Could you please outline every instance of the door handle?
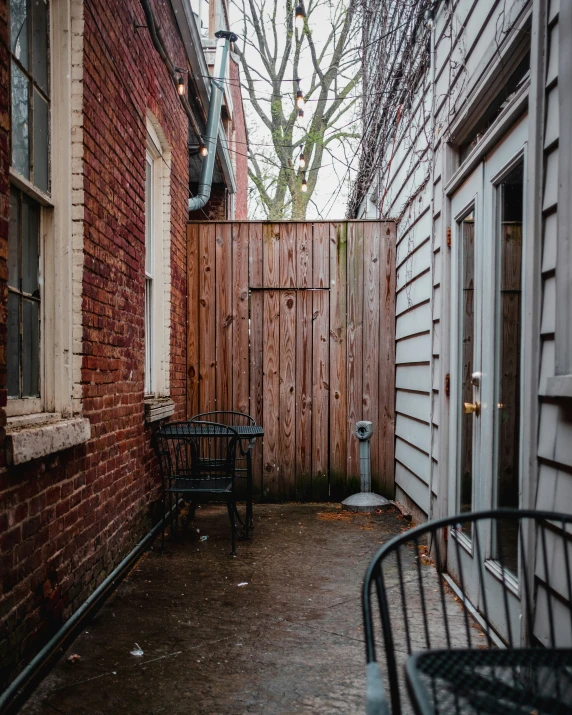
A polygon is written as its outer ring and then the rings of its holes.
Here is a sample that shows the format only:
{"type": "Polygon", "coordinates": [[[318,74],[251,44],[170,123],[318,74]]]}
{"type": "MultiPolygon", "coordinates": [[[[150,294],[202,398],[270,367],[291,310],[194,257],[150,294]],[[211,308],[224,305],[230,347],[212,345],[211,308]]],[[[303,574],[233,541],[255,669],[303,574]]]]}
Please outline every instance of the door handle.
{"type": "Polygon", "coordinates": [[[480,416],[480,403],[478,402],[473,403],[465,402],[463,405],[463,410],[464,414],[475,414],[475,416],[480,416]]]}

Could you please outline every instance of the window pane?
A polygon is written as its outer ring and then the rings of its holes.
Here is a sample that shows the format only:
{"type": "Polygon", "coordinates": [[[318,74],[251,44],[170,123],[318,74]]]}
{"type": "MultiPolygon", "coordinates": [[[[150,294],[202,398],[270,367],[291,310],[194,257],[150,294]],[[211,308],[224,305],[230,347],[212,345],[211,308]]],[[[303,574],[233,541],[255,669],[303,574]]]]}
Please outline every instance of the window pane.
{"type": "Polygon", "coordinates": [[[39,305],[37,302],[24,299],[23,304],[22,352],[22,397],[39,396],[39,305]]]}
{"type": "MultiPolygon", "coordinates": [[[[461,403],[472,403],[474,399],[473,394],[472,374],[474,369],[475,320],[474,307],[474,244],[475,226],[473,212],[460,223],[460,235],[462,243],[461,308],[461,343],[460,347],[461,365],[461,403]]],[[[459,512],[463,513],[472,511],[473,497],[473,433],[474,415],[461,412],[461,444],[460,467],[459,512]]],[[[467,524],[462,528],[468,534],[472,533],[471,524],[467,524]]]]}
{"type": "Polygon", "coordinates": [[[145,285],[145,393],[148,394],[152,393],[153,389],[152,362],[152,343],[153,337],[152,314],[152,280],[146,278],[145,285]]]}
{"type": "Polygon", "coordinates": [[[9,397],[19,397],[19,367],[20,359],[19,336],[19,306],[20,300],[18,296],[8,292],[7,349],[7,389],[9,397]]]}
{"type": "Polygon", "coordinates": [[[47,13],[47,5],[45,0],[32,0],[33,45],[33,76],[35,80],[46,93],[48,92],[48,36],[47,13]]]}
{"type": "Polygon", "coordinates": [[[152,271],[152,257],[153,203],[153,165],[148,157],[146,161],[145,208],[145,270],[147,274],[151,275],[152,271]]]}
{"type": "Polygon", "coordinates": [[[28,36],[29,28],[28,23],[27,0],[11,0],[10,5],[10,17],[11,25],[10,29],[11,37],[11,48],[13,53],[22,64],[22,65],[28,69],[29,64],[29,43],[28,36]]]}
{"type": "Polygon", "coordinates": [[[29,294],[39,297],[39,241],[40,209],[39,205],[24,195],[22,206],[22,222],[23,226],[22,243],[22,291],[29,294]]]}
{"type": "Polygon", "coordinates": [[[34,118],[34,184],[39,188],[47,192],[49,188],[48,183],[48,158],[49,136],[49,125],[48,104],[35,89],[34,91],[34,110],[33,114],[34,118]]]}
{"type": "Polygon", "coordinates": [[[13,287],[19,290],[19,236],[20,232],[19,221],[19,194],[11,191],[10,200],[10,219],[8,243],[8,285],[13,287]]]}
{"type": "Polygon", "coordinates": [[[24,178],[29,178],[29,81],[14,62],[12,64],[12,165],[24,178]]]}
{"type": "MultiPolygon", "coordinates": [[[[523,203],[523,165],[519,164],[498,187],[500,210],[500,224],[498,228],[497,243],[500,256],[497,286],[497,353],[498,367],[496,408],[496,457],[497,469],[496,506],[517,508],[519,504],[520,417],[521,341],[521,298],[523,203]]],[[[518,535],[516,522],[506,522],[497,534],[497,558],[502,556],[505,567],[517,574],[518,535]]]]}

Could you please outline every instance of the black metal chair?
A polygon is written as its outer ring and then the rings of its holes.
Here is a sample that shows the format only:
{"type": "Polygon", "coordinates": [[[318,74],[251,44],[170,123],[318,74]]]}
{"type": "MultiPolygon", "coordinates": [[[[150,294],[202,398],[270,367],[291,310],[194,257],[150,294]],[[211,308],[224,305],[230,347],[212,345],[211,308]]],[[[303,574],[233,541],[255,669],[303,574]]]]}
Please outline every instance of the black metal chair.
{"type": "Polygon", "coordinates": [[[232,543],[232,554],[235,555],[236,525],[237,514],[235,492],[237,451],[240,447],[240,437],[236,430],[227,425],[212,422],[196,421],[190,431],[188,422],[169,423],[157,431],[155,441],[162,481],[163,509],[162,549],[164,549],[165,518],[168,498],[172,509],[172,499],[176,501],[184,495],[190,500],[191,518],[198,501],[204,498],[217,498],[226,501],[231,525],[232,543]]]}
{"type": "Polygon", "coordinates": [[[533,695],[547,707],[537,712],[572,712],[560,709],[555,693],[572,700],[572,515],[528,510],[501,509],[487,512],[469,513],[425,523],[391,539],[378,552],[367,569],[362,592],[362,602],[366,656],[366,710],[368,715],[399,714],[411,711],[405,697],[405,674],[412,703],[418,712],[534,713],[535,709],[510,709],[507,704],[533,695]],[[494,702],[486,701],[485,685],[493,682],[494,702]],[[382,642],[385,659],[377,662],[376,642],[382,642]],[[418,705],[420,692],[431,693],[424,708],[418,705]],[[504,626],[497,633],[490,624],[501,620],[504,626]],[[472,698],[474,687],[482,699],[472,698]],[[488,667],[478,662],[489,659],[488,667]]]}
{"type": "MultiPolygon", "coordinates": [[[[254,529],[252,508],[253,494],[252,451],[257,438],[251,438],[248,442],[248,447],[245,449],[242,441],[237,455],[236,466],[236,471],[237,479],[245,479],[247,484],[246,488],[247,494],[246,525],[248,529],[254,529]]],[[[236,411],[226,410],[219,410],[200,413],[191,418],[189,422],[193,423],[199,421],[211,421],[227,425],[233,427],[252,427],[256,426],[256,422],[254,418],[248,414],[236,411]]]]}

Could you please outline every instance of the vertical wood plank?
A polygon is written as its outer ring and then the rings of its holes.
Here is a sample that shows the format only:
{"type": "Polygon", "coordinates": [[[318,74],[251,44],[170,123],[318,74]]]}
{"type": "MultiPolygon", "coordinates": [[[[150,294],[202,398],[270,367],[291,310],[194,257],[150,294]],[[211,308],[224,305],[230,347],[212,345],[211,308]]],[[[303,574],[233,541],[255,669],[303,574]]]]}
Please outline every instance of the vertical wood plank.
{"type": "Polygon", "coordinates": [[[233,276],[233,347],[232,351],[233,391],[232,409],[249,414],[249,315],[248,306],[249,248],[249,232],[247,223],[237,223],[232,225],[232,254],[233,276]]]}
{"type": "Polygon", "coordinates": [[[364,237],[364,308],[363,331],[363,419],[373,422],[374,431],[370,447],[371,461],[372,491],[379,492],[380,469],[379,460],[380,452],[379,391],[378,367],[380,355],[380,229],[379,223],[369,222],[363,225],[364,237]]]}
{"type": "MultiPolygon", "coordinates": [[[[280,493],[278,480],[280,391],[279,374],[280,342],[280,292],[264,290],[263,351],[263,404],[265,433],[263,447],[264,498],[276,499],[280,498],[280,493]]],[[[279,270],[280,262],[280,228],[278,224],[263,224],[263,279],[265,288],[278,287],[280,278],[279,270]]]]}
{"type": "Polygon", "coordinates": [[[395,487],[394,470],[395,424],[395,285],[396,276],[395,263],[396,228],[393,222],[379,223],[380,239],[380,348],[379,375],[380,379],[379,396],[380,456],[380,470],[379,490],[381,494],[389,498],[394,498],[395,487]]]}
{"type": "Polygon", "coordinates": [[[188,224],[187,229],[187,403],[186,414],[188,419],[199,412],[199,341],[200,337],[199,314],[199,224],[188,224]]]}
{"type": "Polygon", "coordinates": [[[215,277],[215,224],[205,224],[200,226],[199,232],[200,260],[199,293],[200,340],[199,347],[200,360],[199,381],[199,412],[208,411],[216,409],[216,387],[215,383],[216,341],[215,335],[216,327],[215,320],[216,312],[215,277]]]}
{"type": "MultiPolygon", "coordinates": [[[[296,500],[309,501],[312,496],[312,366],[313,359],[312,340],[312,291],[299,291],[297,295],[296,336],[296,411],[295,416],[296,438],[296,500]]],[[[311,223],[297,223],[296,231],[297,286],[301,288],[312,287],[312,263],[313,259],[312,244],[313,227],[311,223]]]]}
{"type": "MultiPolygon", "coordinates": [[[[312,374],[312,500],[326,500],[329,495],[329,411],[330,371],[329,352],[330,296],[328,290],[312,292],[312,339],[313,345],[312,374]]],[[[313,277],[312,286],[330,289],[330,261],[329,257],[330,239],[328,223],[316,223],[313,230],[312,247],[313,256],[312,269],[313,277]]]]}
{"type": "MultiPolygon", "coordinates": [[[[296,426],[295,422],[296,402],[296,310],[297,296],[295,291],[280,291],[280,400],[279,479],[281,499],[296,499],[296,426]]],[[[296,223],[280,224],[280,286],[295,288],[296,284],[296,223]]]]}
{"type": "Polygon", "coordinates": [[[330,278],[331,282],[330,299],[330,333],[329,337],[330,359],[330,388],[329,397],[330,425],[330,492],[332,499],[337,500],[345,495],[346,488],[347,440],[347,415],[346,364],[346,292],[347,252],[347,222],[330,224],[330,278]]]}
{"type": "Polygon", "coordinates": [[[348,224],[347,235],[347,382],[347,460],[346,487],[348,495],[359,491],[359,477],[360,473],[359,456],[359,443],[355,435],[355,423],[363,417],[363,359],[362,355],[364,279],[363,223],[352,222],[348,224]]]}
{"type": "MultiPolygon", "coordinates": [[[[263,402],[263,349],[264,297],[262,291],[253,290],[250,294],[249,318],[250,322],[250,407],[249,412],[258,424],[264,425],[263,402]]],[[[249,281],[250,287],[263,287],[263,256],[262,223],[249,223],[248,227],[249,249],[249,281]]],[[[261,498],[263,494],[263,444],[260,440],[255,446],[253,453],[253,489],[255,498],[261,498]]]]}
{"type": "Polygon", "coordinates": [[[232,244],[231,223],[217,223],[215,231],[216,239],[215,253],[216,259],[216,367],[215,375],[216,389],[216,410],[227,410],[232,409],[232,325],[234,316],[232,310],[232,244]]]}

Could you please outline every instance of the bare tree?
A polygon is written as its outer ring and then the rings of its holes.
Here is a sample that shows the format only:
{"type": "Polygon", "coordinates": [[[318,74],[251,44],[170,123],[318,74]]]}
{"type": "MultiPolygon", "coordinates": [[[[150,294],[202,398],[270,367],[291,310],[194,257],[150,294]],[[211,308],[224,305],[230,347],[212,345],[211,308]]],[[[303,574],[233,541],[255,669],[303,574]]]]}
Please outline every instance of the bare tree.
{"type": "Polygon", "coordinates": [[[256,134],[251,131],[249,145],[249,174],[265,216],[270,219],[304,219],[313,196],[325,158],[332,156],[333,147],[359,136],[348,129],[350,112],[358,99],[361,75],[361,64],[356,41],[361,28],[356,16],[357,0],[308,0],[303,30],[296,29],[294,21],[294,0],[273,0],[234,0],[243,20],[242,47],[237,49],[243,69],[243,87],[253,110],[270,140],[258,142],[256,134]],[[307,126],[299,120],[295,98],[299,90],[303,92],[308,119],[307,126]],[[299,167],[300,146],[306,161],[305,169],[299,167]],[[306,179],[307,191],[302,192],[302,181],[306,179]],[[314,25],[313,18],[319,18],[319,27],[314,25]],[[305,77],[302,83],[298,81],[302,72],[305,77]]]}

